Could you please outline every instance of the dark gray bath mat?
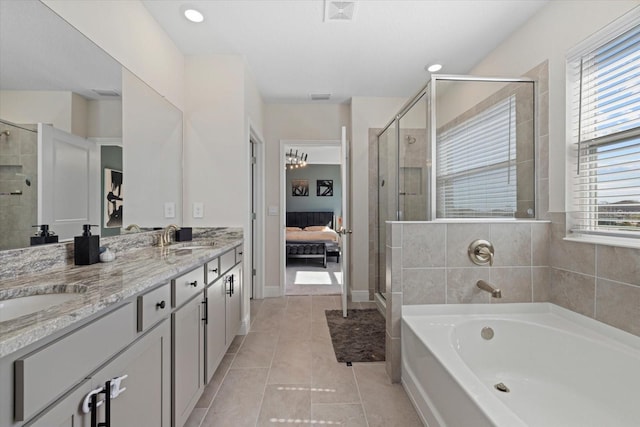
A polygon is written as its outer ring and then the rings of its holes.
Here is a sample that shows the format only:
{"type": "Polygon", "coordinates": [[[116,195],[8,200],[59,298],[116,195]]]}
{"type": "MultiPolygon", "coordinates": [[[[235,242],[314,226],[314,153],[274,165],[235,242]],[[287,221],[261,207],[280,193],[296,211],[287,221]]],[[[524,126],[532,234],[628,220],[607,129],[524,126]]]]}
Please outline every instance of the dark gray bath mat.
{"type": "Polygon", "coordinates": [[[342,363],[351,362],[372,362],[385,360],[385,318],[375,309],[349,309],[347,318],[343,318],[341,310],[325,310],[326,316],[337,361],[342,363]]]}

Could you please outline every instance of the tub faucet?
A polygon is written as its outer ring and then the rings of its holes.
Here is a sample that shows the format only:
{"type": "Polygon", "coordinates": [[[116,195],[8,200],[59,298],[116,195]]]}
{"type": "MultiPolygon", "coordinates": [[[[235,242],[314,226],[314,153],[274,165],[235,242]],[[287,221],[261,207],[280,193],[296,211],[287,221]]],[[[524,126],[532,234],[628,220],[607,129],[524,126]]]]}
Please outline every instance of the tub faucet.
{"type": "Polygon", "coordinates": [[[494,287],[490,284],[483,280],[478,280],[476,286],[482,290],[483,290],[490,293],[494,298],[501,298],[501,290],[494,287]]]}

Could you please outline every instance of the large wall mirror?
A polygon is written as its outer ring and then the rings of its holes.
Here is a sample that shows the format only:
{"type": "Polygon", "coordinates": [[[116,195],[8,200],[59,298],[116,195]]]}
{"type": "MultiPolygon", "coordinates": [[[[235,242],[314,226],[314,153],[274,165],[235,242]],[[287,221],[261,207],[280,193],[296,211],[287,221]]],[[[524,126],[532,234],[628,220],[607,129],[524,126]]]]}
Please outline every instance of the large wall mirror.
{"type": "Polygon", "coordinates": [[[101,236],[119,234],[122,228],[133,223],[144,229],[182,223],[182,112],[38,0],[0,1],[0,250],[29,246],[31,237],[36,230],[31,226],[45,222],[63,241],[81,233],[80,224],[88,222],[98,225],[101,236]]]}

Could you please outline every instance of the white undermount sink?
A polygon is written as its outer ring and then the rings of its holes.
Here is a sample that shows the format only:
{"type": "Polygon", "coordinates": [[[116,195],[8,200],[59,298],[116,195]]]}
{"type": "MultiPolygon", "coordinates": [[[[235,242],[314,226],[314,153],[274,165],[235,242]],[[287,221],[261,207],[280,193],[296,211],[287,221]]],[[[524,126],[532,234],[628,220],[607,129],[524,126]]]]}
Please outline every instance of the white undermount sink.
{"type": "Polygon", "coordinates": [[[31,314],[64,303],[82,296],[77,293],[48,293],[1,300],[0,301],[0,322],[14,319],[24,315],[31,314]]]}

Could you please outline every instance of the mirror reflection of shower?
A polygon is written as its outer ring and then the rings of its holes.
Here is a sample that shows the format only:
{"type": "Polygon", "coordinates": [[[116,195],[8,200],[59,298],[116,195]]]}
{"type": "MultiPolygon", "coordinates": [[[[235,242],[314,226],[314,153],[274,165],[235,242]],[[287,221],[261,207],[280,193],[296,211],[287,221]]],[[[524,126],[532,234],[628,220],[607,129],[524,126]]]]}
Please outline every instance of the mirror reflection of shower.
{"type": "Polygon", "coordinates": [[[0,215],[3,219],[0,223],[0,250],[30,246],[30,238],[33,233],[31,226],[37,223],[37,138],[36,125],[24,124],[15,124],[0,118],[0,215]]]}

